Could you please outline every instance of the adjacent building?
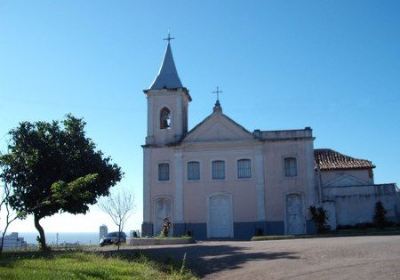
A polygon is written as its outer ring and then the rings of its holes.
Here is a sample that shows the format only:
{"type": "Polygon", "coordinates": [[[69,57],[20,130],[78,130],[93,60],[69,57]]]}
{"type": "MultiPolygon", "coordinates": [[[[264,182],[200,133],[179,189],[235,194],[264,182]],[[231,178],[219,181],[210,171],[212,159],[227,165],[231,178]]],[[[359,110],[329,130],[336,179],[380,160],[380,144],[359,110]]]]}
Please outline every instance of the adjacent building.
{"type": "MultiPolygon", "coordinates": [[[[27,247],[27,242],[23,240],[25,239],[23,237],[19,237],[18,233],[17,232],[13,232],[10,234],[5,236],[3,242],[3,249],[6,250],[13,250],[26,249],[27,247]]],[[[1,239],[0,237],[0,243],[2,240],[1,239]]]]}
{"type": "Polygon", "coordinates": [[[108,228],[107,226],[103,224],[103,226],[102,224],[99,228],[99,240],[103,239],[108,233],[108,228]]]}

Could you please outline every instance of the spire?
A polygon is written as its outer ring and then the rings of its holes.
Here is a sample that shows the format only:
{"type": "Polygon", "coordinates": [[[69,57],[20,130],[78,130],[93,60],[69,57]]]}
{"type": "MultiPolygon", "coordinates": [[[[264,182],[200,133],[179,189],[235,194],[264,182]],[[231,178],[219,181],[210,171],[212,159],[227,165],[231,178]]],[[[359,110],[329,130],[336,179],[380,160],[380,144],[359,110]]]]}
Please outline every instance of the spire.
{"type": "Polygon", "coordinates": [[[168,41],[163,61],[158,74],[156,78],[150,86],[150,90],[169,89],[181,88],[183,87],[177,72],[174,61],[171,49],[170,42],[173,38],[168,33],[168,38],[164,39],[168,41]]]}

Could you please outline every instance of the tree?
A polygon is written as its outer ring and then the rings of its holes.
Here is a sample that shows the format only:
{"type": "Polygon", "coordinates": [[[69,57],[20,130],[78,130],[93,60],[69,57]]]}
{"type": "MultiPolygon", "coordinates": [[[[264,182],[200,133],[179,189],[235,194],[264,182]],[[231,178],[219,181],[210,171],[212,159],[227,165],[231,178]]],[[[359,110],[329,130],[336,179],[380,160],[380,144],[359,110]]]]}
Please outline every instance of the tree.
{"type": "Polygon", "coordinates": [[[61,212],[66,212],[74,214],[86,213],[90,205],[96,203],[99,197],[109,194],[109,188],[115,185],[123,177],[119,166],[112,163],[110,157],[104,157],[102,151],[96,150],[96,146],[91,139],[86,137],[84,129],[86,124],[82,119],[76,118],[68,114],[64,121],[42,122],[23,122],[16,128],[9,132],[11,137],[8,147],[8,153],[0,157],[0,165],[3,169],[0,177],[7,183],[11,184],[13,192],[9,199],[10,204],[14,210],[28,214],[32,214],[34,218],[34,224],[39,233],[38,241],[42,250],[47,250],[44,230],[40,223],[42,218],[61,212]]]}
{"type": "Polygon", "coordinates": [[[323,207],[320,207],[310,206],[309,209],[313,220],[317,228],[317,232],[319,233],[323,233],[327,231],[329,228],[329,226],[327,224],[328,219],[327,212],[323,207]]]}
{"type": "Polygon", "coordinates": [[[21,212],[17,213],[13,211],[12,210],[10,206],[9,199],[11,195],[11,190],[10,186],[6,183],[4,183],[2,187],[2,196],[0,199],[0,214],[4,205],[5,212],[5,216],[4,227],[1,235],[0,248],[0,255],[3,251],[4,243],[4,239],[6,235],[8,228],[16,219],[25,217],[24,213],[21,212]]]}
{"type": "Polygon", "coordinates": [[[387,212],[384,207],[381,201],[377,201],[379,202],[376,202],[375,206],[374,223],[377,228],[383,229],[387,224],[386,216],[385,216],[387,212]]]}
{"type": "Polygon", "coordinates": [[[132,195],[125,192],[119,192],[109,196],[104,200],[100,202],[99,206],[101,210],[108,214],[114,223],[118,228],[118,239],[117,246],[118,244],[118,251],[120,247],[120,242],[121,234],[124,228],[126,222],[130,215],[131,215],[134,208],[134,199],[132,195]]]}

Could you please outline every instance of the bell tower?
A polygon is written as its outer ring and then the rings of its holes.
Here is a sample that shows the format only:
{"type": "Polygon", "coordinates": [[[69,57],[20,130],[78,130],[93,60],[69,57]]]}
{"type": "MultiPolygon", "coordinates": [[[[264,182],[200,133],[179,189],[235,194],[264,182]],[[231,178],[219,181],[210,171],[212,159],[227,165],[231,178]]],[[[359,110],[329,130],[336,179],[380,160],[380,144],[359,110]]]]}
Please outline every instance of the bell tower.
{"type": "Polygon", "coordinates": [[[169,33],[166,39],[167,45],[163,61],[157,76],[149,88],[144,91],[147,98],[147,130],[146,145],[153,145],[162,146],[178,142],[186,135],[188,128],[188,106],[191,99],[189,92],[182,84],[178,75],[173,58],[170,41],[173,39],[169,33]]]}

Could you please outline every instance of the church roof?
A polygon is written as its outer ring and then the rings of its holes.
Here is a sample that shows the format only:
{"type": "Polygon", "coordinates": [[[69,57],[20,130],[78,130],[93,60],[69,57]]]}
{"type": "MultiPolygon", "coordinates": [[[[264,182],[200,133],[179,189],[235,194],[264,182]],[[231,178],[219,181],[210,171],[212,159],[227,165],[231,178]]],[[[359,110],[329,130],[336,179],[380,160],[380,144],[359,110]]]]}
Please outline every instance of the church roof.
{"type": "Polygon", "coordinates": [[[170,43],[168,42],[163,61],[157,76],[151,85],[149,90],[172,89],[181,88],[183,87],[177,72],[174,61],[171,48],[170,43]]]}
{"type": "Polygon", "coordinates": [[[222,113],[222,108],[220,103],[218,99],[213,109],[213,112],[194,127],[186,134],[183,140],[183,141],[187,140],[194,134],[203,126],[207,123],[212,121],[213,118],[219,116],[227,121],[227,123],[230,123],[231,125],[230,127],[231,131],[235,131],[239,135],[253,138],[253,134],[250,132],[245,128],[226,115],[222,113]]]}
{"type": "Polygon", "coordinates": [[[375,168],[371,161],[363,159],[359,159],[348,156],[340,153],[331,149],[314,149],[314,156],[316,165],[320,170],[351,169],[366,169],[375,168]]]}

